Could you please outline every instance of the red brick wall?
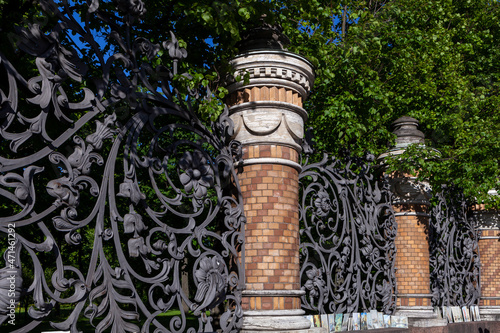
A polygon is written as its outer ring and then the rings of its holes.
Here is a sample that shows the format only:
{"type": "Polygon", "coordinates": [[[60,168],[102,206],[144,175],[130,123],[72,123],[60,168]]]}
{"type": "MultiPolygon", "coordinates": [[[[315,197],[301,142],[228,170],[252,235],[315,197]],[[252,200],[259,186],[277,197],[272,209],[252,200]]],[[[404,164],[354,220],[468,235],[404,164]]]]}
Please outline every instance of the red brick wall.
{"type": "MultiPolygon", "coordinates": [[[[239,177],[244,203],[244,207],[247,220],[245,232],[245,254],[246,290],[300,290],[299,269],[299,240],[298,236],[299,226],[298,197],[298,171],[292,167],[275,164],[255,164],[244,167],[239,177]]],[[[244,301],[244,308],[256,310],[283,309],[295,309],[300,308],[300,299],[293,297],[250,297],[244,301]]],[[[298,154],[294,149],[275,145],[244,146],[244,158],[274,157],[287,159],[298,162],[298,154]]]]}
{"type": "MultiPolygon", "coordinates": [[[[410,216],[396,216],[398,228],[396,240],[395,240],[397,252],[396,257],[396,275],[398,294],[430,294],[429,246],[427,238],[429,218],[424,216],[408,215],[410,216]]],[[[431,304],[429,297],[398,297],[397,306],[430,306],[431,304]]],[[[426,212],[426,206],[408,205],[403,206],[395,207],[395,212],[426,212]]]]}
{"type": "Polygon", "coordinates": [[[500,297],[500,241],[498,237],[500,232],[497,228],[490,230],[482,230],[482,234],[481,237],[497,237],[495,238],[479,239],[479,251],[481,266],[481,274],[480,278],[481,288],[481,296],[480,305],[489,306],[500,306],[500,300],[486,299],[489,297],[500,297]]]}
{"type": "MultiPolygon", "coordinates": [[[[279,164],[253,164],[244,166],[239,178],[247,221],[245,228],[245,274],[246,290],[300,290],[298,184],[298,170],[290,166],[279,164]]],[[[229,106],[255,101],[277,101],[291,104],[302,107],[302,98],[298,92],[283,87],[259,86],[257,87],[246,87],[234,92],[227,97],[226,102],[229,106]]],[[[250,296],[242,298],[243,310],[271,310],[300,309],[300,296],[250,296]]],[[[253,144],[243,146],[243,159],[276,158],[299,163],[299,154],[297,150],[283,145],[261,144],[253,144]]]]}

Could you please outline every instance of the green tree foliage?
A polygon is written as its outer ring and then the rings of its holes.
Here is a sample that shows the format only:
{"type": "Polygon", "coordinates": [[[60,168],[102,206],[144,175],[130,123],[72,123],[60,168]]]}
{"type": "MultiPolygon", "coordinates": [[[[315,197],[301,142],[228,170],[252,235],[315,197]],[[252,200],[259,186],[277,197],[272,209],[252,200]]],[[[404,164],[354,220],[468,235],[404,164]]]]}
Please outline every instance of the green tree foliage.
{"type": "MultiPolygon", "coordinates": [[[[221,110],[221,100],[225,97],[224,78],[230,70],[227,65],[229,59],[237,53],[237,44],[247,28],[258,23],[264,13],[267,21],[280,23],[291,42],[289,49],[310,59],[316,67],[317,80],[306,107],[310,115],[308,126],[314,127],[316,148],[336,153],[346,148],[358,156],[368,151],[378,154],[384,152],[392,141],[391,122],[405,114],[421,121],[420,129],[426,134],[426,145],[439,150],[442,155],[436,156],[424,149],[410,149],[403,159],[392,161],[392,169],[421,170],[420,176],[430,178],[434,184],[452,181],[465,188],[467,196],[485,200],[489,189],[498,188],[500,145],[499,79],[500,67],[498,39],[500,34],[500,6],[498,2],[485,0],[453,1],[449,0],[431,1],[418,0],[368,1],[287,1],[283,0],[263,1],[248,0],[234,1],[191,0],[181,1],[158,0],[143,0],[148,10],[137,29],[156,42],[170,38],[169,31],[173,31],[188,50],[189,55],[184,69],[193,74],[193,80],[186,84],[202,84],[212,91],[214,98],[201,109],[204,117],[213,119],[221,110]]],[[[2,10],[2,30],[13,24],[21,24],[23,18],[33,17],[35,8],[30,1],[21,1],[20,11],[2,10]]],[[[1,1],[2,9],[9,9],[16,1],[1,1]]],[[[101,6],[113,6],[112,1],[101,1],[101,6]]],[[[75,0],[73,4],[85,6],[87,1],[75,0]]]]}
{"type": "Polygon", "coordinates": [[[222,2],[215,1],[151,2],[148,21],[157,28],[156,20],[167,23],[162,26],[163,32],[169,27],[187,43],[193,70],[216,79],[210,84],[221,86],[227,62],[237,51],[235,47],[247,28],[258,22],[262,14],[267,14],[266,21],[280,23],[291,42],[289,50],[305,55],[316,67],[317,78],[311,95],[305,106],[310,115],[309,125],[314,129],[316,148],[336,153],[346,148],[358,156],[369,150],[376,154],[383,153],[394,140],[390,124],[400,116],[407,115],[417,118],[421,122],[420,129],[426,134],[426,147],[438,149],[441,155],[435,155],[431,149],[410,149],[402,158],[392,160],[390,170],[419,171],[420,177],[429,178],[434,185],[452,181],[465,189],[467,195],[482,200],[494,200],[486,194],[489,189],[499,188],[500,170],[500,104],[499,93],[500,55],[498,43],[500,32],[500,3],[483,0],[459,1],[443,0],[439,1],[409,0],[381,1],[278,1],[264,2],[248,1],[222,2]]]}
{"type": "MultiPolygon", "coordinates": [[[[135,33],[157,43],[170,39],[170,31],[174,32],[182,46],[187,48],[188,56],[180,72],[190,72],[192,79],[176,78],[179,84],[193,87],[201,84],[212,92],[213,98],[197,106],[204,120],[213,119],[221,112],[226,91],[224,80],[231,70],[227,62],[238,53],[237,45],[248,28],[259,24],[263,13],[267,22],[280,24],[291,41],[289,50],[307,57],[316,67],[316,82],[305,107],[310,117],[307,125],[313,128],[316,148],[337,154],[347,148],[356,156],[368,152],[382,154],[394,140],[390,124],[402,115],[417,117],[426,136],[426,147],[439,150],[439,156],[433,150],[411,147],[401,158],[390,160],[390,170],[419,171],[419,177],[429,178],[434,186],[452,181],[464,188],[468,196],[483,201],[489,200],[495,207],[500,208],[500,200],[486,195],[489,189],[500,189],[500,55],[500,5],[498,1],[476,0],[465,1],[439,0],[395,0],[391,1],[359,0],[272,0],[268,1],[250,0],[221,1],[203,0],[136,0],[144,2],[148,11],[137,26],[135,33]]],[[[24,0],[0,0],[0,50],[25,77],[34,77],[35,62],[9,46],[15,43],[8,32],[15,26],[25,26],[29,23],[37,23],[43,27],[50,27],[52,16],[41,13],[40,1],[24,0]]],[[[85,249],[65,244],[62,249],[79,268],[87,266],[94,235],[91,231],[83,235],[85,249]]],[[[81,8],[84,17],[90,0],[72,0],[70,5],[81,8]]],[[[0,155],[5,156],[12,154],[7,143],[0,145],[0,155]]],[[[77,44],[79,51],[89,59],[96,56],[88,53],[83,44],[77,44]]],[[[0,211],[10,216],[12,207],[0,202],[0,211]]],[[[111,28],[107,26],[93,26],[97,36],[111,28]]],[[[113,47],[113,40],[103,41],[103,54],[113,47]]],[[[54,167],[52,178],[39,179],[41,185],[60,176],[54,167]]],[[[40,192],[41,203],[50,205],[53,199],[40,192]]],[[[100,6],[116,6],[112,0],[100,0],[100,6]]],[[[158,64],[169,61],[167,56],[152,60],[158,64]]],[[[42,261],[50,262],[53,258],[48,254],[42,261]]],[[[54,166],[45,165],[47,170],[54,166]]]]}
{"type": "Polygon", "coordinates": [[[382,5],[365,2],[350,3],[344,37],[331,32],[326,33],[312,21],[306,25],[312,32],[297,44],[297,50],[316,62],[318,78],[307,107],[311,115],[310,125],[314,126],[318,146],[329,151],[347,148],[360,155],[364,149],[381,154],[392,139],[390,123],[401,116],[408,115],[421,120],[420,128],[426,135],[426,145],[441,152],[440,156],[433,155],[432,150],[409,149],[402,159],[393,160],[391,170],[420,171],[420,177],[430,178],[434,185],[451,181],[465,188],[467,195],[482,200],[488,199],[487,190],[497,187],[500,174],[499,159],[500,155],[499,48],[495,41],[500,35],[499,22],[500,8],[498,2],[478,1],[401,1],[388,2],[382,5]],[[306,50],[317,48],[312,55],[306,50]],[[332,38],[337,38],[336,42],[328,43],[332,38]]]}

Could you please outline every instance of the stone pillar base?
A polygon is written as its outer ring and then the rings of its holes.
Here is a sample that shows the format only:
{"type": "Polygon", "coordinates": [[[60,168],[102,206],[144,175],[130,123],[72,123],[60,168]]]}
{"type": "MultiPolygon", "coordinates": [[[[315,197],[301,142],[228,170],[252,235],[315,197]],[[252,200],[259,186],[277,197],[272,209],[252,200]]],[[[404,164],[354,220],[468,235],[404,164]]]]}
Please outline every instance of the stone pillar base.
{"type": "Polygon", "coordinates": [[[295,330],[289,330],[281,331],[283,330],[277,331],[265,331],[251,330],[251,331],[243,329],[241,332],[242,333],[260,333],[264,332],[281,333],[328,333],[328,332],[327,328],[309,328],[311,329],[295,330]]]}
{"type": "Polygon", "coordinates": [[[400,316],[404,316],[408,317],[408,321],[409,327],[432,327],[447,326],[447,320],[445,319],[439,318],[437,313],[435,313],[433,307],[429,306],[400,306],[396,308],[395,315],[400,316]]]}
{"type": "Polygon", "coordinates": [[[307,330],[311,328],[311,322],[304,317],[305,312],[299,308],[294,310],[266,310],[244,311],[242,332],[250,333],[251,332],[302,332],[303,330],[307,330]]]}
{"type": "Polygon", "coordinates": [[[398,306],[395,311],[395,315],[403,316],[407,316],[409,318],[437,318],[437,314],[434,311],[433,307],[431,306],[398,306]]]}
{"type": "Polygon", "coordinates": [[[500,321],[500,306],[480,306],[479,309],[481,321],[500,321]]]}
{"type": "Polygon", "coordinates": [[[244,329],[240,331],[242,332],[240,333],[260,333],[264,332],[275,333],[328,333],[328,330],[324,327],[312,327],[314,328],[310,328],[303,330],[297,330],[289,331],[291,330],[281,331],[248,331],[244,329]]]}

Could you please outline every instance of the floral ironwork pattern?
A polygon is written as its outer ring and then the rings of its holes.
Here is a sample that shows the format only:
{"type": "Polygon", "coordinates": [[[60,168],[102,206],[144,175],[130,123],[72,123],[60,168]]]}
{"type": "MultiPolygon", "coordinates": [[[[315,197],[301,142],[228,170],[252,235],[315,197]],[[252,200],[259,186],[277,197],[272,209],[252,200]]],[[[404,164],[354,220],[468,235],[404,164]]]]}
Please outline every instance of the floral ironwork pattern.
{"type": "Polygon", "coordinates": [[[369,164],[375,157],[368,155],[368,163],[360,158],[336,159],[325,154],[320,162],[309,164],[306,158],[300,177],[300,198],[301,242],[300,246],[302,289],[306,291],[306,295],[302,297],[302,308],[309,311],[324,313],[350,313],[363,310],[378,309],[391,314],[395,308],[396,281],[395,276],[395,239],[397,228],[391,203],[391,194],[388,183],[385,179],[381,182],[375,180],[373,171],[369,164]]]}
{"type": "MultiPolygon", "coordinates": [[[[79,332],[79,320],[88,320],[98,333],[110,329],[114,332],[236,332],[242,325],[241,292],[244,285],[242,257],[244,214],[234,162],[242,155],[239,142],[229,141],[234,127],[226,109],[216,122],[206,125],[194,114],[194,106],[201,99],[202,91],[194,90],[182,95],[173,80],[178,76],[190,77],[178,72],[179,62],[188,55],[172,34],[169,41],[158,44],[136,34],[133,24],[139,22],[146,9],[142,0],[116,0],[112,3],[90,0],[84,6],[78,2],[43,0],[39,5],[51,18],[45,26],[35,24],[19,27],[13,33],[19,50],[30,56],[38,74],[27,79],[4,54],[0,53],[0,135],[4,144],[0,149],[0,232],[6,235],[15,230],[15,244],[10,248],[17,258],[0,269],[0,288],[5,288],[11,275],[15,275],[15,300],[27,305],[30,319],[15,332],[28,332],[47,319],[55,329],[79,332]],[[58,304],[72,304],[72,313],[66,318],[49,317],[58,304]],[[97,40],[93,28],[102,26],[107,39],[97,40]],[[105,53],[101,44],[105,41],[110,46],[105,53]]],[[[0,323],[7,319],[5,311],[0,310],[0,323]]],[[[0,304],[11,302],[1,294],[0,304]]],[[[2,239],[2,251],[10,251],[2,239]]]]}
{"type": "Polygon", "coordinates": [[[462,191],[455,186],[443,186],[440,192],[434,193],[436,202],[432,210],[430,229],[430,252],[431,286],[433,297],[433,304],[437,306],[464,306],[477,305],[480,297],[480,261],[478,243],[479,236],[474,218],[468,216],[469,203],[466,199],[462,191]]]}

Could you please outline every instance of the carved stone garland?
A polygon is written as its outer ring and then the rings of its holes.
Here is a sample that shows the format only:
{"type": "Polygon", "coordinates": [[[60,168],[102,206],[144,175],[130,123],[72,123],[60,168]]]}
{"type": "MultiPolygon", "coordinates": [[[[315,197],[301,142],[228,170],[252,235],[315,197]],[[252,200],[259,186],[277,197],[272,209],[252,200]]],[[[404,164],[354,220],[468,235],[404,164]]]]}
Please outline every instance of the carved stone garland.
{"type": "Polygon", "coordinates": [[[187,101],[174,86],[172,79],[177,74],[178,62],[187,55],[174,37],[160,45],[132,34],[133,24],[145,11],[142,1],[116,1],[118,12],[101,12],[98,0],[91,1],[83,17],[68,0],[55,2],[47,0],[40,3],[43,10],[59,20],[50,28],[34,24],[17,30],[18,48],[32,57],[39,74],[25,80],[4,55],[0,53],[0,69],[3,81],[0,92],[0,134],[4,144],[0,158],[0,232],[6,236],[1,243],[6,264],[0,271],[0,285],[5,286],[11,276],[15,275],[15,296],[11,297],[2,288],[0,295],[0,324],[10,318],[4,308],[11,302],[27,302],[29,319],[23,326],[18,323],[16,332],[26,332],[34,329],[52,313],[57,304],[73,304],[70,316],[50,323],[56,329],[77,332],[79,316],[85,316],[98,333],[108,329],[119,332],[192,332],[220,330],[231,333],[241,327],[241,290],[243,286],[242,246],[244,217],[236,174],[233,165],[241,150],[239,144],[228,139],[233,133],[233,124],[226,110],[210,130],[194,115],[191,105],[196,103],[199,91],[190,91],[187,101]],[[115,54],[105,55],[91,32],[91,26],[110,26],[106,32],[115,54]],[[79,47],[94,55],[92,72],[81,59],[72,38],[79,38],[84,42],[79,47]],[[162,48],[170,57],[173,69],[153,64],[162,48]],[[178,310],[181,314],[161,315],[170,310],[178,310]],[[87,86],[81,82],[95,82],[87,86]]]}
{"type": "MultiPolygon", "coordinates": [[[[388,183],[375,181],[369,165],[360,159],[349,158],[344,161],[330,157],[325,154],[322,161],[310,164],[304,163],[300,178],[301,191],[300,218],[303,224],[301,232],[301,267],[302,289],[306,291],[306,295],[302,297],[302,307],[306,310],[323,313],[350,313],[364,310],[377,309],[389,313],[394,312],[396,287],[395,272],[395,240],[397,228],[391,203],[391,196],[388,183]]],[[[368,161],[373,161],[371,154],[368,161]]]]}

